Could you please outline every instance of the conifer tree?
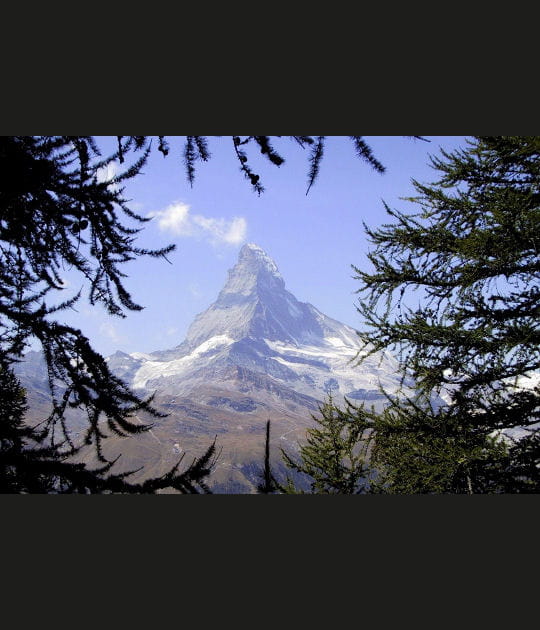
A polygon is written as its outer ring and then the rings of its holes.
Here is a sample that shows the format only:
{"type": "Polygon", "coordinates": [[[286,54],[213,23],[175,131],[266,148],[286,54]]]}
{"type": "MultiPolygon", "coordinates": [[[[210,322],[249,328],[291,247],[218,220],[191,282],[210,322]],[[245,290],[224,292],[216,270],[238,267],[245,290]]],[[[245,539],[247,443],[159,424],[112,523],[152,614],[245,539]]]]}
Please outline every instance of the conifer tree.
{"type": "Polygon", "coordinates": [[[367,325],[361,336],[369,353],[389,349],[398,353],[404,378],[417,383],[417,398],[389,397],[389,405],[376,421],[373,459],[382,474],[380,490],[388,492],[540,492],[540,392],[538,376],[540,365],[540,260],[538,252],[540,228],[540,137],[474,137],[465,148],[430,159],[440,178],[428,185],[413,181],[417,195],[408,199],[417,209],[409,214],[384,206],[394,222],[366,231],[375,247],[369,256],[374,271],[355,269],[360,285],[359,311],[367,325]]]}
{"type": "Polygon", "coordinates": [[[27,409],[25,392],[12,371],[4,366],[0,366],[0,493],[11,493],[27,491],[32,492],[46,492],[51,490],[53,485],[48,477],[42,474],[31,474],[29,468],[26,464],[24,451],[25,442],[32,440],[33,430],[24,423],[24,415],[27,409]]]}
{"type": "MultiPolygon", "coordinates": [[[[335,405],[332,395],[328,393],[327,399],[319,406],[319,414],[311,414],[316,425],[306,430],[306,442],[300,446],[297,460],[281,449],[283,459],[287,467],[299,474],[306,480],[312,494],[357,494],[367,492],[371,481],[372,470],[368,458],[372,429],[370,414],[362,406],[356,407],[346,400],[345,408],[341,409],[335,405]]],[[[289,476],[284,484],[276,484],[280,491],[288,494],[303,493],[289,476]]]]}
{"type": "Polygon", "coordinates": [[[271,471],[270,458],[270,429],[271,421],[267,419],[265,431],[266,432],[265,443],[265,448],[264,469],[259,483],[257,486],[258,493],[265,494],[272,494],[276,488],[276,484],[271,471]]]}

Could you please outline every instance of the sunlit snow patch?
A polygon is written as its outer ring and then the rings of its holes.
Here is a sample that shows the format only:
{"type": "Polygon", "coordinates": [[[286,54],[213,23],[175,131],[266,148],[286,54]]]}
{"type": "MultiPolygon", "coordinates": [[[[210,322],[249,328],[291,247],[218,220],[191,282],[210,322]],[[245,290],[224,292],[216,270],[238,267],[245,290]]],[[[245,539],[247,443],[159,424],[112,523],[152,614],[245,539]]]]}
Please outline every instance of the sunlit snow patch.
{"type": "Polygon", "coordinates": [[[169,361],[146,361],[136,373],[132,385],[134,389],[140,389],[146,387],[146,382],[162,377],[176,376],[189,370],[193,361],[206,353],[219,347],[232,344],[235,341],[226,335],[217,335],[207,340],[194,349],[191,353],[183,357],[169,361]]]}

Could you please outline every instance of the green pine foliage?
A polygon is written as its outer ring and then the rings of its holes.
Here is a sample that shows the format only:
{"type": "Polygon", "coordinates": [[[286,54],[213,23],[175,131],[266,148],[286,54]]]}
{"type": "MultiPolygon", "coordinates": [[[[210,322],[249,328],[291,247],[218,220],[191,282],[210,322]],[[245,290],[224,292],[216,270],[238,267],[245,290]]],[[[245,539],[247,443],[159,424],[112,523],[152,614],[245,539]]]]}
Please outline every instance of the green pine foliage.
{"type": "Polygon", "coordinates": [[[483,426],[479,426],[475,416],[457,413],[455,407],[435,406],[431,400],[420,396],[414,400],[404,396],[388,399],[388,405],[382,413],[375,415],[373,420],[374,434],[371,462],[377,472],[376,479],[371,486],[371,492],[397,494],[501,492],[501,473],[507,471],[510,463],[507,443],[487,434],[483,426]]]}
{"type": "MultiPolygon", "coordinates": [[[[309,494],[357,494],[367,492],[371,481],[372,471],[368,458],[372,432],[372,424],[370,414],[361,407],[355,407],[348,400],[344,410],[337,407],[330,393],[327,398],[319,407],[319,414],[311,416],[316,424],[306,431],[306,442],[299,447],[299,459],[294,459],[282,449],[282,457],[287,467],[304,477],[309,485],[309,494]]],[[[291,478],[287,477],[285,484],[277,484],[279,491],[287,494],[306,493],[297,487],[291,478]]]]}
{"type": "Polygon", "coordinates": [[[358,309],[367,325],[361,336],[369,353],[390,349],[399,356],[404,381],[417,383],[418,395],[414,401],[398,395],[375,422],[376,434],[373,458],[381,473],[381,488],[389,492],[540,492],[539,454],[540,389],[535,382],[540,366],[540,257],[540,137],[474,137],[465,148],[431,159],[439,178],[429,185],[413,181],[417,195],[408,199],[416,208],[411,214],[385,207],[394,222],[366,231],[375,248],[369,255],[373,271],[354,269],[361,284],[358,309]]]}
{"type": "Polygon", "coordinates": [[[44,492],[52,489],[52,484],[48,478],[42,474],[34,475],[30,474],[27,466],[21,466],[24,448],[27,442],[31,441],[33,432],[24,422],[24,415],[27,409],[25,392],[12,371],[4,366],[0,366],[0,493],[17,493],[25,491],[44,492]]]}

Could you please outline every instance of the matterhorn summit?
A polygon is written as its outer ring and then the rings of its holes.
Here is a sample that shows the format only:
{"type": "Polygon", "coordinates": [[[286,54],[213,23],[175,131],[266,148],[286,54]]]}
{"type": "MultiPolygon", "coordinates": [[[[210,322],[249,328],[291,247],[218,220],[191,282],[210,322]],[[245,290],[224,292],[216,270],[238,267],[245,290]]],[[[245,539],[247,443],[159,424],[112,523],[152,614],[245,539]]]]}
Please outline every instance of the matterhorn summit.
{"type": "Polygon", "coordinates": [[[300,344],[323,342],[324,330],[321,324],[324,316],[310,305],[299,302],[294,295],[285,289],[285,283],[274,261],[257,245],[247,243],[240,251],[237,264],[229,271],[227,281],[214,303],[204,312],[197,317],[189,329],[184,343],[180,347],[183,352],[188,348],[192,350],[204,342],[219,336],[226,337],[236,341],[247,339],[287,343],[296,346],[300,344]]]}
{"type": "MultiPolygon", "coordinates": [[[[399,385],[395,360],[389,357],[375,356],[369,358],[360,366],[356,365],[360,346],[355,330],[323,314],[311,304],[298,301],[285,287],[285,282],[272,258],[256,244],[246,244],[240,250],[237,263],[228,273],[228,277],[215,302],[194,319],[183,342],[174,348],[145,355],[134,353],[130,355],[116,354],[109,358],[110,366],[136,389],[162,394],[187,396],[197,390],[199,399],[204,388],[215,386],[234,390],[241,386],[262,387],[291,400],[302,400],[306,407],[314,410],[331,390],[335,400],[345,397],[355,400],[382,400],[379,385],[393,392],[399,385]]],[[[252,406],[257,407],[257,401],[253,397],[252,406]]]]}

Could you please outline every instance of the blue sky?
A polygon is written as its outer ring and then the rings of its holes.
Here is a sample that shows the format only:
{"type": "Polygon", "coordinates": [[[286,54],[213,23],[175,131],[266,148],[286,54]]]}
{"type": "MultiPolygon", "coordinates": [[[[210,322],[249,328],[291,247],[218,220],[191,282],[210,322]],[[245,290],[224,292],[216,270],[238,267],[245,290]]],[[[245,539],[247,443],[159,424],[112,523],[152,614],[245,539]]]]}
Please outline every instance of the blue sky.
{"type": "MultiPolygon", "coordinates": [[[[145,224],[137,245],[156,249],[175,242],[178,249],[168,256],[171,262],[144,258],[125,265],[126,287],[138,303],[145,307],[142,312],[128,312],[126,320],[108,316],[101,307],[91,306],[84,291],[75,311],[63,312],[62,320],[81,328],[96,349],[106,356],[117,350],[147,352],[173,347],[181,342],[195,315],[208,307],[215,300],[244,242],[255,242],[274,259],[285,280],[286,288],[302,301],[311,303],[327,315],[355,327],[362,325],[355,307],[357,286],[350,264],[366,268],[368,245],[361,221],[376,227],[387,220],[382,200],[395,208],[411,208],[411,204],[399,199],[415,193],[410,179],[426,182],[432,181],[435,173],[429,165],[429,155],[439,155],[440,147],[449,150],[465,145],[465,136],[425,136],[429,143],[398,136],[365,136],[375,156],[386,168],[385,174],[379,174],[356,156],[352,142],[345,137],[328,137],[318,179],[307,194],[308,153],[284,137],[273,144],[286,161],[279,168],[262,159],[257,151],[248,152],[255,171],[260,174],[265,192],[258,196],[239,170],[230,138],[208,137],[211,160],[198,163],[193,188],[187,180],[182,156],[183,138],[169,138],[170,152],[166,159],[156,150],[152,154],[141,175],[127,183],[126,193],[134,210],[153,219],[145,224]]],[[[82,286],[82,280],[66,272],[67,287],[63,299],[82,286]]],[[[114,138],[101,137],[97,140],[104,150],[114,147],[114,138]]]]}

